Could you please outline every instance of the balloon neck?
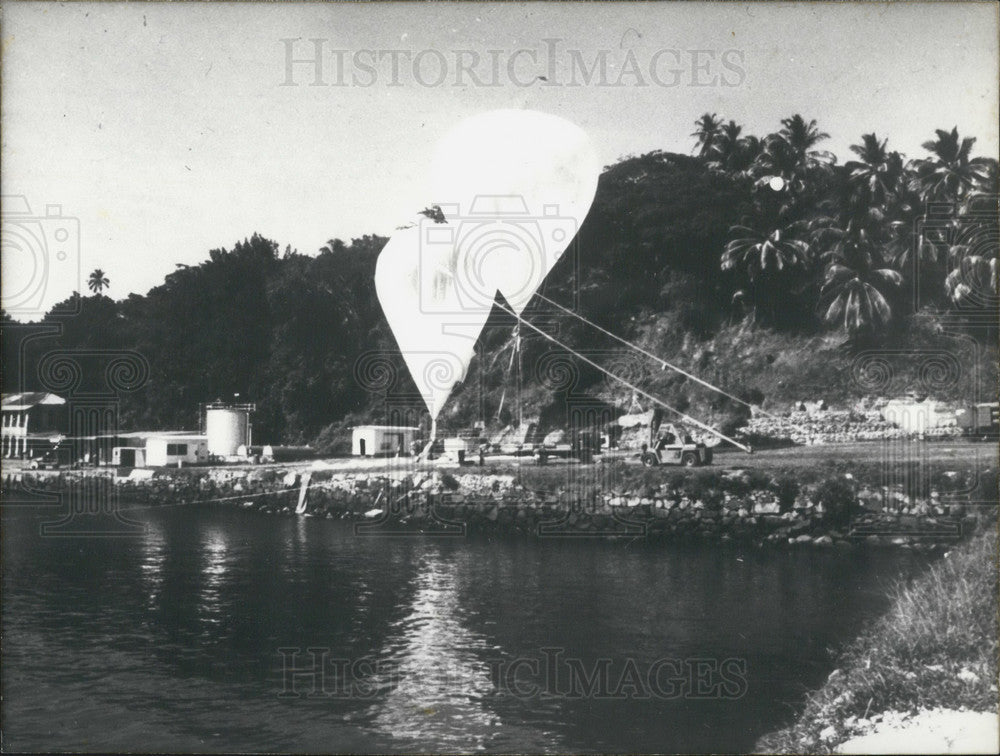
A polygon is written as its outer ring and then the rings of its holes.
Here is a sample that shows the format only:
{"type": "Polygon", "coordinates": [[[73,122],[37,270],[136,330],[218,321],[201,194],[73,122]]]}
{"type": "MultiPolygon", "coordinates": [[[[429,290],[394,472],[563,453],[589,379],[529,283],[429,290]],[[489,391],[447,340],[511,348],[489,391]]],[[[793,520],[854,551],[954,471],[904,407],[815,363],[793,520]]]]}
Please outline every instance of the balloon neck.
{"type": "Polygon", "coordinates": [[[436,439],[437,433],[437,425],[436,418],[432,417],[431,424],[430,437],[422,452],[418,455],[415,461],[418,462],[428,461],[431,449],[436,439]]]}

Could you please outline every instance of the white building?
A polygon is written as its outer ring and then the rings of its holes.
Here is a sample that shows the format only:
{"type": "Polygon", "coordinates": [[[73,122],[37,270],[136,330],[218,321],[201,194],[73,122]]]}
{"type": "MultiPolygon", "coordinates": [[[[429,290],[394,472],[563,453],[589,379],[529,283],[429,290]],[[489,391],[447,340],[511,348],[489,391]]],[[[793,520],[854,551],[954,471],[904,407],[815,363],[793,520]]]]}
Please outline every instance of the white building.
{"type": "Polygon", "coordinates": [[[175,434],[152,435],[146,440],[145,451],[145,465],[150,467],[171,466],[200,463],[208,460],[208,441],[205,435],[191,434],[187,435],[175,434]]]}
{"type": "Polygon", "coordinates": [[[145,448],[133,446],[116,446],[112,448],[112,459],[111,464],[116,467],[122,467],[141,468],[146,466],[145,461],[145,448]]]}
{"type": "Polygon", "coordinates": [[[352,454],[356,456],[405,455],[410,454],[411,445],[419,432],[418,427],[365,425],[353,428],[352,441],[352,454]]]}
{"type": "Polygon", "coordinates": [[[2,395],[2,431],[0,452],[4,458],[24,459],[34,447],[46,448],[50,447],[49,437],[58,436],[65,432],[67,415],[65,399],[54,394],[43,392],[28,392],[2,395]]]}
{"type": "Polygon", "coordinates": [[[958,418],[955,408],[944,403],[927,400],[920,402],[909,399],[894,399],[887,402],[881,413],[884,419],[909,433],[921,435],[947,428],[955,428],[958,424],[958,418]]]}

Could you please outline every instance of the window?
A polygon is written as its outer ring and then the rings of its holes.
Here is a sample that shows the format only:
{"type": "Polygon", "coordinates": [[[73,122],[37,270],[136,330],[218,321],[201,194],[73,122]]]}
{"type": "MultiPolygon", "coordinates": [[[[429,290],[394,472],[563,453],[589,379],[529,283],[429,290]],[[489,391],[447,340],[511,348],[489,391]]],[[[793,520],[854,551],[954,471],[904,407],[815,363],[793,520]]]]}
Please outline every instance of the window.
{"type": "Polygon", "coordinates": [[[168,456],[182,456],[188,453],[188,444],[172,444],[168,443],[166,452],[168,456]]]}

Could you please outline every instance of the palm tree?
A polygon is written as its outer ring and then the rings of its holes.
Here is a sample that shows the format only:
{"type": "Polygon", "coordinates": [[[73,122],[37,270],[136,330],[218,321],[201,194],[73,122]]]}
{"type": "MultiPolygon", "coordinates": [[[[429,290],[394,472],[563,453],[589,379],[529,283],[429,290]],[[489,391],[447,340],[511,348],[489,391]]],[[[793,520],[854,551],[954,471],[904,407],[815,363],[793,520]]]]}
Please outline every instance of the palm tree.
{"type": "Polygon", "coordinates": [[[722,120],[718,118],[716,114],[704,113],[695,123],[696,127],[696,131],[691,134],[697,141],[695,149],[698,151],[698,156],[702,158],[709,157],[714,147],[719,136],[722,124],[722,120]]]}
{"type": "Polygon", "coordinates": [[[757,137],[750,135],[741,138],[742,127],[731,120],[726,124],[720,127],[712,145],[707,162],[709,166],[735,175],[748,175],[755,161],[760,153],[761,143],[757,137]]]}
{"type": "Polygon", "coordinates": [[[897,193],[904,173],[903,159],[898,152],[887,150],[887,139],[879,141],[875,133],[862,135],[862,144],[850,146],[851,151],[858,155],[860,161],[850,161],[844,166],[848,173],[848,182],[851,192],[855,211],[867,215],[876,214],[878,220],[884,217],[886,206],[897,193]]]}
{"type": "Polygon", "coordinates": [[[723,164],[728,160],[737,149],[740,139],[740,135],[743,128],[731,119],[729,122],[720,126],[716,135],[714,142],[711,147],[711,152],[709,156],[714,163],[723,164]]]}
{"type": "Polygon", "coordinates": [[[95,294],[99,294],[106,288],[110,286],[109,280],[102,269],[97,268],[89,275],[88,282],[88,288],[95,294]]]}
{"type": "MultiPolygon", "coordinates": [[[[721,270],[741,269],[746,275],[753,290],[753,319],[756,319],[761,300],[774,286],[779,276],[789,269],[803,265],[807,259],[809,245],[797,236],[802,228],[796,223],[785,227],[762,231],[746,226],[734,226],[730,232],[736,236],[727,243],[721,259],[721,270]]],[[[767,304],[772,310],[774,302],[768,300],[767,304]]]]}
{"type": "Polygon", "coordinates": [[[976,140],[974,137],[959,138],[957,126],[951,132],[936,129],[937,139],[923,143],[922,147],[933,155],[929,158],[916,160],[912,165],[914,174],[911,185],[919,192],[924,202],[958,202],[988,180],[990,160],[983,158],[970,158],[971,149],[976,140]]]}
{"type": "Polygon", "coordinates": [[[865,334],[873,334],[885,327],[892,319],[892,309],[887,297],[888,292],[902,283],[902,275],[890,267],[880,267],[878,255],[863,231],[848,233],[842,230],[838,236],[836,229],[829,228],[825,230],[827,238],[833,238],[833,246],[823,256],[829,260],[820,294],[819,306],[824,320],[830,324],[840,323],[852,339],[865,334]]]}
{"type": "Polygon", "coordinates": [[[817,171],[825,169],[834,163],[836,158],[831,152],[812,149],[817,143],[829,137],[827,133],[818,131],[815,119],[807,122],[800,114],[781,120],[782,128],[778,133],[769,135],[764,141],[754,172],[765,181],[774,176],[780,176],[794,193],[801,193],[808,185],[807,179],[817,171]]]}
{"type": "Polygon", "coordinates": [[[1000,293],[1000,279],[998,279],[998,260],[996,256],[989,257],[984,255],[969,255],[958,260],[945,279],[945,289],[950,299],[956,307],[967,308],[988,308],[995,311],[1000,293]]]}
{"type": "Polygon", "coordinates": [[[794,151],[804,159],[810,155],[825,161],[832,157],[832,153],[811,150],[817,143],[825,139],[829,138],[829,134],[818,130],[815,118],[807,123],[799,113],[782,120],[782,128],[779,132],[780,136],[792,147],[794,151]]]}

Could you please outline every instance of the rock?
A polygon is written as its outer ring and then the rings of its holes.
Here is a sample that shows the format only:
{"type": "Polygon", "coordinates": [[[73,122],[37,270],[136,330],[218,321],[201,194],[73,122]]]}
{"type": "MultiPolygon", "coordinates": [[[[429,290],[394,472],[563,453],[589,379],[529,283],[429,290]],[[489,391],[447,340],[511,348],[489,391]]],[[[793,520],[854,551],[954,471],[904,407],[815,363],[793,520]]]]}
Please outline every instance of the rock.
{"type": "Polygon", "coordinates": [[[975,684],[979,682],[980,678],[978,675],[967,668],[963,668],[956,676],[961,682],[968,684],[975,684]]]}
{"type": "Polygon", "coordinates": [[[821,730],[819,734],[819,739],[825,742],[831,742],[837,738],[837,729],[833,725],[829,725],[821,730]]]}

